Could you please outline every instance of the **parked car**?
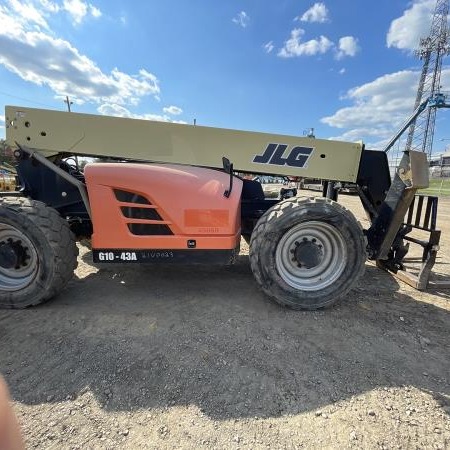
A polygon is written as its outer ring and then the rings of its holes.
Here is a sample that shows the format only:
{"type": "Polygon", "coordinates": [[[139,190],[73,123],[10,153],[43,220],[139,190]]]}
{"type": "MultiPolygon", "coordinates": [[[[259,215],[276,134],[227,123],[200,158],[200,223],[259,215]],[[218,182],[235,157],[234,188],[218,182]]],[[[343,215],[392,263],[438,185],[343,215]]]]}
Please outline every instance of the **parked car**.
{"type": "Polygon", "coordinates": [[[339,188],[338,189],[339,193],[348,194],[358,194],[357,185],[354,183],[346,182],[342,182],[337,184],[339,185],[335,187],[339,188]]]}
{"type": "Polygon", "coordinates": [[[276,198],[285,199],[297,196],[297,190],[296,183],[289,180],[289,178],[284,176],[268,176],[262,175],[253,178],[253,180],[260,182],[264,191],[265,197],[270,198],[276,198]]]}

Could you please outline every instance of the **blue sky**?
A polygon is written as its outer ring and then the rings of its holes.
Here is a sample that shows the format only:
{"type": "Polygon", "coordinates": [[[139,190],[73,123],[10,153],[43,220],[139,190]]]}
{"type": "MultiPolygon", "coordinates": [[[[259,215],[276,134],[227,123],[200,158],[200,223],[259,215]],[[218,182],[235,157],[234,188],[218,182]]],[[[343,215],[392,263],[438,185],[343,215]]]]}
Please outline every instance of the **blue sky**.
{"type": "MultiPolygon", "coordinates": [[[[428,34],[435,0],[326,0],[317,2],[304,0],[235,0],[220,1],[194,0],[171,0],[126,2],[113,0],[0,0],[0,137],[4,136],[4,105],[9,104],[65,110],[64,95],[71,97],[73,111],[192,123],[194,118],[202,125],[299,135],[313,126],[317,137],[366,142],[371,148],[379,148],[412,111],[421,63],[413,54],[420,37],[428,34]]],[[[450,142],[450,121],[448,110],[440,110],[436,130],[435,151],[442,151],[450,142]]],[[[450,69],[444,60],[442,88],[450,91],[450,69]]]]}

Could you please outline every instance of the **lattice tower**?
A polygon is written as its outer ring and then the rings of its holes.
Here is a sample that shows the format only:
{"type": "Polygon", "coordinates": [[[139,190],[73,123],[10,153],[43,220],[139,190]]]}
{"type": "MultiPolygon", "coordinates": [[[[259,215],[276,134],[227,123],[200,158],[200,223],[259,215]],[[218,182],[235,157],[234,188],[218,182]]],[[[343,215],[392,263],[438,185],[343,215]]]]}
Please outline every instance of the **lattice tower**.
{"type": "MultiPolygon", "coordinates": [[[[450,54],[450,32],[448,26],[449,0],[437,0],[436,6],[433,13],[431,28],[429,36],[421,39],[419,47],[415,54],[423,61],[423,67],[418,88],[414,109],[416,109],[422,101],[440,91],[440,81],[443,57],[450,54]]],[[[426,108],[424,111],[409,128],[406,146],[406,150],[411,149],[426,152],[429,158],[431,156],[434,133],[436,114],[436,108],[426,108]]]]}

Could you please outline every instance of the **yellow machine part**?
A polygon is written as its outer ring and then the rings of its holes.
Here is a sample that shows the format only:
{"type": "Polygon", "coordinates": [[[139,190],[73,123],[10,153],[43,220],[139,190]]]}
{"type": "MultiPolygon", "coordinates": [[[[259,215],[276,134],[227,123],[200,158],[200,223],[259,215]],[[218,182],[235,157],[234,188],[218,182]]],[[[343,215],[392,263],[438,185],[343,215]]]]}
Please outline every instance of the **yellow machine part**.
{"type": "Polygon", "coordinates": [[[16,189],[16,180],[14,176],[6,174],[1,174],[0,172],[0,192],[6,192],[15,191],[16,189]]]}

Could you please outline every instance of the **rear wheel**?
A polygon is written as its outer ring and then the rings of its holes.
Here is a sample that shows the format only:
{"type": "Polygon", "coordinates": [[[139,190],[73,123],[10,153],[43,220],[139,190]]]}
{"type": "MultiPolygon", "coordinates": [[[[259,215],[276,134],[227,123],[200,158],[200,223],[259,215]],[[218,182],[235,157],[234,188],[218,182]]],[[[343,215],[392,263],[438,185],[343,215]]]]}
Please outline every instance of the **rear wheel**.
{"type": "Polygon", "coordinates": [[[66,221],[53,209],[40,202],[18,197],[2,197],[0,201],[0,308],[22,308],[44,302],[58,293],[72,277],[77,264],[77,258],[78,250],[76,246],[75,239],[66,221]]]}
{"type": "Polygon", "coordinates": [[[331,305],[344,296],[354,285],[363,272],[366,258],[366,247],[365,238],[359,224],[350,212],[337,203],[325,198],[303,199],[294,198],[281,202],[269,210],[262,216],[253,233],[250,244],[250,264],[255,277],[265,293],[281,304],[296,309],[315,309],[331,305]]]}

